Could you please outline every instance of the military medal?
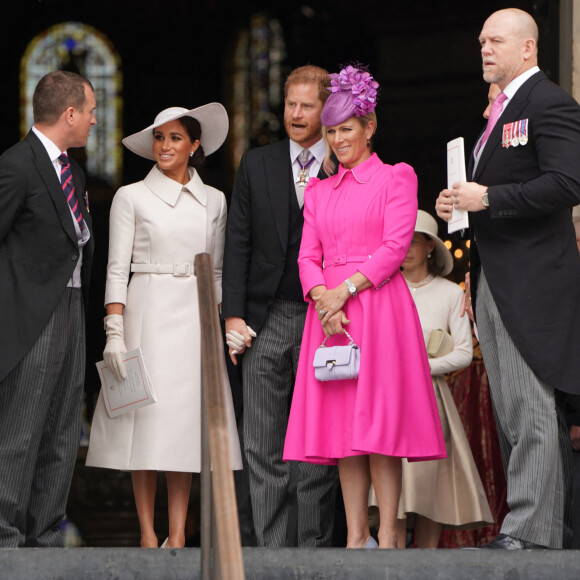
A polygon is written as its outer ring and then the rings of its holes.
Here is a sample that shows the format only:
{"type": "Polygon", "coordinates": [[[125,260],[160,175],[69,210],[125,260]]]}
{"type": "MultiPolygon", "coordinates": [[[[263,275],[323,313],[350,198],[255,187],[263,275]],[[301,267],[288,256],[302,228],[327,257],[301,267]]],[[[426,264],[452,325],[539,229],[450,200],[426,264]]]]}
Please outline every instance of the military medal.
{"type": "Polygon", "coordinates": [[[527,123],[528,119],[524,119],[520,121],[521,126],[520,127],[519,140],[519,144],[523,146],[527,144],[528,140],[527,131],[527,123]]]}
{"type": "Polygon", "coordinates": [[[516,148],[519,144],[518,133],[518,123],[517,121],[511,124],[512,128],[512,135],[511,146],[516,148]]]}
{"type": "Polygon", "coordinates": [[[505,124],[503,128],[503,133],[502,146],[505,148],[509,148],[511,144],[512,141],[511,136],[511,125],[509,124],[505,124]]]}
{"type": "Polygon", "coordinates": [[[315,160],[313,155],[308,162],[303,165],[298,156],[297,161],[300,168],[296,180],[296,184],[300,187],[305,187],[309,180],[308,170],[315,160]]]}

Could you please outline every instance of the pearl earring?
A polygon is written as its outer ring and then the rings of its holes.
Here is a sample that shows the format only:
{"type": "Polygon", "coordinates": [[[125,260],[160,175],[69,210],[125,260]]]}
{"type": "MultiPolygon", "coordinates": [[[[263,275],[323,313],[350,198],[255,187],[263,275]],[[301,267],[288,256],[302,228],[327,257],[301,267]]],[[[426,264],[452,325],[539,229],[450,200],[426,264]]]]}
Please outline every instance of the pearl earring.
{"type": "Polygon", "coordinates": [[[430,259],[432,255],[430,251],[428,254],[427,252],[427,258],[430,259]]]}
{"type": "Polygon", "coordinates": [[[193,157],[194,153],[193,151],[191,152],[190,153],[190,158],[193,157]]]}

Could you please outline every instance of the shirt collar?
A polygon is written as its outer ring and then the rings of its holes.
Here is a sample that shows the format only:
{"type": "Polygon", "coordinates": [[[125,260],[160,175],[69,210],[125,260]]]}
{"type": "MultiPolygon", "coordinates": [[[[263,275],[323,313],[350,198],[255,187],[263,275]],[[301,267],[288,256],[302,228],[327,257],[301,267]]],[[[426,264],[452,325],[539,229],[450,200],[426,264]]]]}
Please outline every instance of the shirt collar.
{"type": "MultiPolygon", "coordinates": [[[[319,141],[310,147],[308,147],[309,150],[319,163],[323,162],[326,152],[326,146],[324,140],[321,138],[319,141]]],[[[292,140],[290,140],[290,155],[291,163],[295,162],[297,158],[304,148],[303,146],[292,140]]]]}
{"type": "Polygon", "coordinates": [[[194,168],[189,168],[190,181],[187,184],[183,185],[168,177],[155,165],[146,177],[144,183],[152,192],[169,205],[175,206],[182,191],[186,191],[194,196],[202,206],[207,206],[207,192],[203,183],[197,172],[194,168]]]}
{"type": "Polygon", "coordinates": [[[535,74],[540,71],[539,66],[535,66],[521,74],[510,82],[503,91],[507,98],[503,105],[502,111],[506,106],[506,105],[512,97],[513,98],[519,88],[531,77],[535,74]]]}
{"type": "Polygon", "coordinates": [[[54,163],[59,157],[62,153],[55,143],[34,126],[32,126],[32,130],[39,139],[45,148],[49,156],[50,160],[54,163]]]}
{"type": "Polygon", "coordinates": [[[376,173],[383,165],[382,161],[378,157],[376,153],[373,153],[370,158],[350,169],[346,169],[341,165],[339,165],[338,174],[337,172],[338,178],[334,188],[338,187],[347,173],[351,173],[356,181],[361,184],[370,182],[376,173]]]}

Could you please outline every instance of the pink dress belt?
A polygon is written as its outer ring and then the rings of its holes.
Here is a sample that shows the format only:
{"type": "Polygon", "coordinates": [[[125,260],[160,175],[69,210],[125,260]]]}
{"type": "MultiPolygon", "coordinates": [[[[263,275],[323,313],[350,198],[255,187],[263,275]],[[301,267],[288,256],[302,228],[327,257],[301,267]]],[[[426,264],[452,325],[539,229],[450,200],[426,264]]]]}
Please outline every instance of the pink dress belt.
{"type": "Polygon", "coordinates": [[[366,262],[372,255],[354,256],[340,255],[330,258],[325,258],[322,263],[322,268],[327,268],[331,266],[344,264],[349,263],[359,263],[366,262]]]}

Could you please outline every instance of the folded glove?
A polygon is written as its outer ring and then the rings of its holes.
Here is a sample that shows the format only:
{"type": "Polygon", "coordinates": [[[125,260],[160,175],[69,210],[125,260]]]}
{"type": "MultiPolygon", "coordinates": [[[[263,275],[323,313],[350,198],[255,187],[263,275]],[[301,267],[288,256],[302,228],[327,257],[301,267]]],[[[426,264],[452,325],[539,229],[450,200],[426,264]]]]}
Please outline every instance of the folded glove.
{"type": "Polygon", "coordinates": [[[124,362],[122,356],[127,350],[124,341],[124,331],[123,316],[118,314],[107,315],[104,319],[104,326],[106,333],[106,343],[103,355],[104,361],[118,381],[124,380],[127,376],[124,362]]]}
{"type": "MultiPolygon", "coordinates": [[[[244,338],[241,334],[236,331],[232,330],[226,334],[226,343],[232,350],[234,354],[239,354],[246,346],[244,338]]],[[[255,337],[257,336],[255,332],[251,327],[247,326],[248,331],[251,337],[255,337]]]]}

